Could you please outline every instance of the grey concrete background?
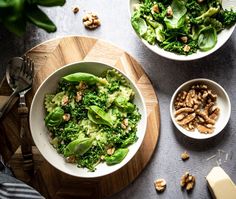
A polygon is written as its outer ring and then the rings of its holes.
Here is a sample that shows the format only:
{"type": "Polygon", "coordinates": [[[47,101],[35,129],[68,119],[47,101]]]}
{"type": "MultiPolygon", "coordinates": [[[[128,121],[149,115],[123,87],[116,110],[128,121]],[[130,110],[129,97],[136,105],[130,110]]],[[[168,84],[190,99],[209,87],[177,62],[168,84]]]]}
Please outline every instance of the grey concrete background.
{"type": "MultiPolygon", "coordinates": [[[[129,20],[128,1],[122,0],[67,0],[67,4],[63,7],[44,9],[57,25],[58,29],[56,33],[49,34],[41,30],[29,25],[26,33],[23,37],[19,38],[9,33],[0,26],[0,77],[2,78],[5,72],[5,67],[8,60],[14,56],[20,56],[27,50],[45,40],[66,35],[84,35],[96,37],[111,42],[129,53],[141,64],[153,83],[159,99],[161,114],[161,126],[159,142],[152,159],[145,169],[136,180],[121,192],[109,197],[109,199],[151,199],[155,198],[166,199],[179,199],[183,198],[206,199],[211,198],[206,183],[205,177],[214,165],[216,167],[216,159],[206,160],[211,156],[218,153],[219,149],[228,152],[230,158],[227,162],[223,162],[222,166],[225,170],[232,178],[236,183],[236,138],[235,134],[236,128],[236,56],[236,31],[224,46],[210,56],[196,61],[186,62],[180,62],[172,61],[155,54],[148,49],[139,41],[132,28],[129,20]],[[230,98],[232,105],[232,111],[230,120],[227,126],[219,136],[205,141],[192,140],[180,134],[172,124],[169,113],[169,105],[172,94],[179,85],[188,80],[201,77],[208,78],[217,82],[224,87],[230,98]],[[101,27],[93,31],[86,30],[83,26],[82,21],[82,16],[86,13],[91,11],[96,12],[100,18],[102,23],[101,27]],[[196,176],[196,185],[191,194],[181,190],[179,183],[181,177],[187,170],[196,176]],[[156,193],[152,182],[159,177],[167,179],[167,188],[164,193],[160,194],[156,193]],[[189,152],[191,157],[187,162],[182,162],[179,155],[186,150],[189,152]],[[72,6],[80,6],[80,12],[76,15],[72,14],[72,6]]],[[[225,155],[221,155],[222,162],[225,155]]]]}

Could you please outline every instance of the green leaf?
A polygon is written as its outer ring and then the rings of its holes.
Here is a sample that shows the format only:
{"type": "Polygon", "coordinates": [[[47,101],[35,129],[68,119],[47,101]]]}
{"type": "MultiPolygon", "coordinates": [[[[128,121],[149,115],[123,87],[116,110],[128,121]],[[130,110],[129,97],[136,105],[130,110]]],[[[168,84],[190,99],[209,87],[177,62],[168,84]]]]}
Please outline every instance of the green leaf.
{"type": "Polygon", "coordinates": [[[64,110],[62,108],[58,107],[54,108],[45,118],[45,122],[46,126],[50,127],[59,126],[60,124],[63,120],[64,110]]]}
{"type": "Polygon", "coordinates": [[[27,0],[29,4],[36,4],[42,6],[50,7],[55,6],[63,6],[65,4],[66,0],[27,0]]]}
{"type": "Polygon", "coordinates": [[[35,5],[31,5],[27,8],[27,12],[26,15],[29,21],[39,27],[47,31],[48,32],[54,32],[56,31],[56,27],[55,25],[44,12],[35,5]]]}
{"type": "Polygon", "coordinates": [[[94,138],[84,138],[82,139],[78,139],[71,142],[67,145],[64,152],[64,156],[69,157],[67,156],[76,155],[82,155],[86,153],[92,146],[94,138]]]}
{"type": "Polygon", "coordinates": [[[141,36],[142,36],[146,33],[147,29],[147,25],[145,20],[142,18],[139,17],[141,16],[137,13],[134,13],[134,14],[131,19],[131,23],[135,31],[141,36]]]}
{"type": "Polygon", "coordinates": [[[13,20],[13,21],[9,19],[8,21],[8,19],[3,22],[4,26],[11,32],[16,34],[18,36],[24,35],[22,34],[25,32],[26,28],[26,22],[20,18],[20,19],[13,20]]]}
{"type": "Polygon", "coordinates": [[[113,155],[109,156],[107,156],[106,155],[105,160],[107,164],[108,165],[112,165],[120,163],[127,155],[129,151],[129,149],[127,148],[120,148],[116,150],[113,155]]]}
{"type": "Polygon", "coordinates": [[[200,31],[198,39],[198,45],[200,49],[200,50],[205,51],[207,51],[211,49],[216,45],[217,41],[217,34],[215,28],[214,28],[210,26],[205,28],[204,28],[200,31]]]}
{"type": "Polygon", "coordinates": [[[167,28],[172,29],[177,29],[184,25],[182,24],[184,23],[187,10],[185,6],[184,1],[180,0],[173,0],[171,7],[173,11],[173,17],[171,18],[165,17],[164,20],[167,27],[167,28]]]}

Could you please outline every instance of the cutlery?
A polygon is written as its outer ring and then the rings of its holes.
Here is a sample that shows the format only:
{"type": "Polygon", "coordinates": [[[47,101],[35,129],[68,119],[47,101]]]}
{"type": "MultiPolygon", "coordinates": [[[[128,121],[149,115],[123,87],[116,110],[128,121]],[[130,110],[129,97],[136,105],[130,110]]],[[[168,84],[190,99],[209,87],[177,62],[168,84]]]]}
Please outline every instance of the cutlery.
{"type": "MultiPolygon", "coordinates": [[[[24,60],[20,57],[13,57],[9,62],[6,69],[6,75],[8,83],[8,84],[10,83],[9,80],[10,80],[9,75],[14,76],[14,80],[15,78],[16,80],[19,75],[20,70],[19,70],[22,65],[23,61],[24,60]],[[9,69],[14,66],[11,65],[14,65],[15,70],[11,70],[9,69]],[[9,73],[11,72],[12,74],[9,73]]],[[[21,89],[25,89],[22,86],[14,83],[15,84],[14,89],[14,91],[10,96],[6,102],[5,102],[0,111],[0,119],[8,112],[14,103],[17,95],[20,91],[21,89]]]]}
{"type": "Polygon", "coordinates": [[[29,130],[28,119],[28,108],[26,105],[25,94],[31,89],[33,81],[34,71],[34,62],[28,57],[24,57],[23,59],[21,58],[15,58],[22,60],[22,62],[21,66],[12,64],[8,67],[7,73],[6,77],[9,85],[15,93],[19,94],[19,104],[18,111],[20,118],[20,131],[21,145],[21,149],[24,161],[24,170],[26,171],[33,172],[33,163],[32,152],[31,139],[29,130]]]}

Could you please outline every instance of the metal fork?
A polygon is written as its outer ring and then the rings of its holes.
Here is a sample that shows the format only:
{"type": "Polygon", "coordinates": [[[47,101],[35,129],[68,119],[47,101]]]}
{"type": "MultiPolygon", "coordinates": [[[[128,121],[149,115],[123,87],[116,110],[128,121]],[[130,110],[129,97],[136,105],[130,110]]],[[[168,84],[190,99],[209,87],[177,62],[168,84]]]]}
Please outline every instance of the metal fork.
{"type": "Polygon", "coordinates": [[[25,89],[19,92],[19,104],[18,111],[20,118],[20,131],[21,145],[21,149],[24,161],[24,170],[29,172],[32,173],[33,171],[33,163],[32,146],[31,135],[30,134],[28,120],[28,108],[26,105],[25,94],[31,89],[33,81],[34,71],[34,62],[28,57],[24,57],[23,60],[23,64],[20,70],[19,80],[22,84],[24,83],[28,85],[29,86],[25,89]]]}

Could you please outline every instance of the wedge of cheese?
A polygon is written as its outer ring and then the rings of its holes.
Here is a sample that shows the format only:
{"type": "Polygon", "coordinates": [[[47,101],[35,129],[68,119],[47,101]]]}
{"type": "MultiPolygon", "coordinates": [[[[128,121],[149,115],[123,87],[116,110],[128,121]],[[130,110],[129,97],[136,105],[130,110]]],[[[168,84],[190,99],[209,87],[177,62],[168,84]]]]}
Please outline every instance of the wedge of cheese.
{"type": "Polygon", "coordinates": [[[236,187],[232,180],[230,178],[221,167],[214,167],[207,176],[206,179],[208,183],[208,186],[210,190],[213,197],[213,198],[218,199],[236,199],[236,187]]]}

